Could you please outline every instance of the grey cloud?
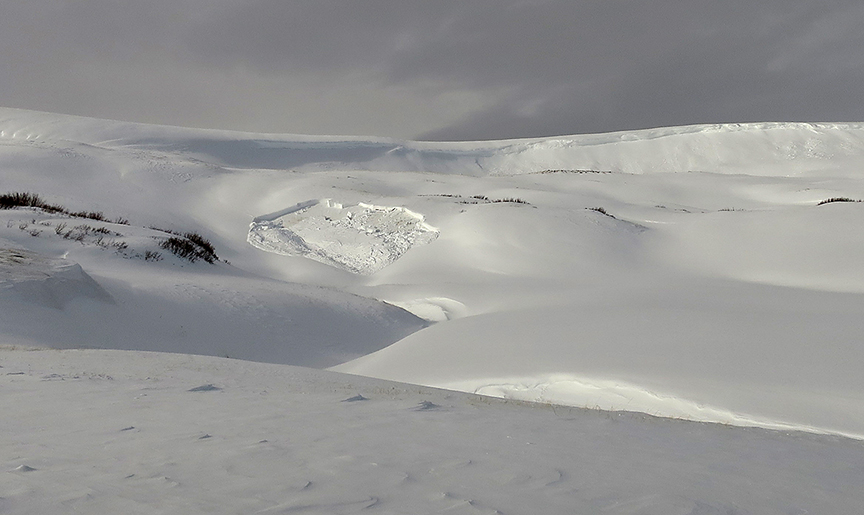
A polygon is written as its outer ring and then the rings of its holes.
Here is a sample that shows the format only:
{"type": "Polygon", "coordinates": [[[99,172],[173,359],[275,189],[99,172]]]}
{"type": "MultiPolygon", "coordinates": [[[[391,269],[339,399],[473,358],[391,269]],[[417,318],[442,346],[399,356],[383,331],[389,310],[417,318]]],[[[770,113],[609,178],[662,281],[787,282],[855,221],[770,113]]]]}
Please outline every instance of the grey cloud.
{"type": "MultiPolygon", "coordinates": [[[[864,92],[864,70],[860,50],[864,41],[856,28],[864,24],[864,10],[856,4],[828,12],[800,2],[783,11],[733,12],[724,18],[700,20],[704,25],[690,23],[675,27],[679,39],[660,52],[639,53],[639,58],[626,64],[613,65],[614,76],[607,74],[603,66],[582,66],[581,73],[598,78],[590,83],[563,80],[529,83],[487,110],[468,117],[458,124],[423,134],[423,139],[502,138],[606,131],[698,123],[762,121],[864,121],[864,108],[858,100],[864,92]],[[522,114],[517,108],[531,98],[535,107],[529,115],[522,114]],[[820,27],[827,15],[834,21],[820,27]]],[[[656,51],[658,45],[647,47],[656,51]]]]}
{"type": "Polygon", "coordinates": [[[864,52],[864,7],[858,0],[727,0],[611,0],[597,1],[541,0],[154,0],[139,2],[117,0],[0,2],[0,105],[168,123],[254,130],[312,131],[334,133],[371,130],[380,135],[442,139],[476,139],[535,136],[708,122],[807,120],[864,120],[864,52]],[[485,95],[487,102],[465,103],[462,117],[417,118],[426,111],[411,106],[444,101],[455,93],[462,99],[485,95]],[[383,90],[397,95],[388,113],[381,113],[383,90]]]}
{"type": "Polygon", "coordinates": [[[600,2],[544,1],[449,1],[287,2],[264,0],[229,11],[208,30],[209,38],[196,34],[199,49],[219,61],[236,58],[266,70],[320,70],[321,74],[355,67],[375,70],[381,83],[432,82],[448,87],[510,92],[485,111],[468,114],[461,123],[425,132],[424,137],[436,139],[472,139],[605,131],[663,125],[721,121],[864,119],[864,111],[851,106],[861,94],[861,37],[857,28],[864,25],[859,2],[794,0],[767,2],[698,0],[639,2],[616,0],[600,2]]]}
{"type": "Polygon", "coordinates": [[[247,0],[218,12],[211,18],[193,28],[186,38],[188,46],[201,57],[217,65],[237,61],[263,72],[276,73],[301,69],[322,71],[383,65],[413,39],[431,30],[440,22],[443,13],[463,11],[466,1],[442,0],[434,2],[410,0],[373,0],[347,2],[340,0],[247,0]]]}

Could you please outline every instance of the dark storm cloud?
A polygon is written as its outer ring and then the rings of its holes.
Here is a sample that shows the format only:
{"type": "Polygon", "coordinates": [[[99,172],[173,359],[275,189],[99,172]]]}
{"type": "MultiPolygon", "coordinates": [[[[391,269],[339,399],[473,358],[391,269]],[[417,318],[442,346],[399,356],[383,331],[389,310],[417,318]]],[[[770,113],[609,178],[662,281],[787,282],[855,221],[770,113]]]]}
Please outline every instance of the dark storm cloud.
{"type": "Polygon", "coordinates": [[[773,121],[864,121],[864,51],[864,4],[850,0],[693,1],[451,0],[339,0],[196,0],[135,2],[120,0],[0,2],[4,15],[0,19],[0,104],[68,112],[76,104],[79,114],[103,115],[111,109],[137,119],[229,127],[243,118],[247,129],[270,116],[266,129],[302,132],[305,125],[331,134],[370,128],[377,134],[440,139],[474,139],[535,136],[708,122],[773,121]],[[458,111],[426,120],[430,110],[444,112],[450,91],[465,98],[458,111]],[[393,105],[381,115],[387,95],[393,95],[393,105]],[[205,108],[209,105],[225,105],[224,114],[205,108]],[[311,105],[300,115],[298,100],[311,105]]]}

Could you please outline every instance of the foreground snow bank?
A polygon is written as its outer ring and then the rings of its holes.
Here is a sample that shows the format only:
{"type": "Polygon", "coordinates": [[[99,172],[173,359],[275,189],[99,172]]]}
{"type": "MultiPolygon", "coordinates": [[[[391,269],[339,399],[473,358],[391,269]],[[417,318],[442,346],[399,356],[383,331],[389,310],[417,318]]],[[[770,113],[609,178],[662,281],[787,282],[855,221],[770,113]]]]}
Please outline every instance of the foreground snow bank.
{"type": "Polygon", "coordinates": [[[0,509],[4,514],[45,513],[301,513],[324,514],[371,513],[535,514],[610,513],[659,515],[752,513],[775,515],[795,513],[850,514],[864,506],[864,447],[852,440],[801,433],[738,428],[654,418],[644,415],[526,404],[307,369],[198,356],[118,351],[26,351],[0,347],[0,509]]]}

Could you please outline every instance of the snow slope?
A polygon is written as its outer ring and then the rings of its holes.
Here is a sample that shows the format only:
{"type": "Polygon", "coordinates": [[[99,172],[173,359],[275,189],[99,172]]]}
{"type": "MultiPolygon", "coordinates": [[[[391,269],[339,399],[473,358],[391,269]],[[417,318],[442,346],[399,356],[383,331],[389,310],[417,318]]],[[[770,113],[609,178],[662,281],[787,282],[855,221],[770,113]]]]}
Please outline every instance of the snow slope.
{"type": "MultiPolygon", "coordinates": [[[[105,249],[58,240],[50,228],[32,237],[38,223],[60,223],[23,210],[1,211],[0,237],[52,260],[66,255],[110,294],[116,306],[84,298],[60,310],[4,298],[3,338],[28,344],[179,351],[317,366],[339,365],[335,370],[406,382],[582,406],[643,411],[656,415],[864,436],[864,380],[860,374],[864,276],[858,256],[864,251],[864,203],[817,203],[833,197],[864,198],[864,124],[765,124],[689,126],[620,133],[494,142],[430,143],[368,138],[247,134],[150,126],[4,109],[0,111],[0,166],[3,191],[33,191],[72,210],[96,210],[131,220],[132,247],[146,249],[153,228],[204,233],[230,265],[125,259],[105,249]],[[332,199],[343,206],[388,206],[419,215],[438,238],[375,262],[386,266],[343,266],[359,254],[337,245],[318,261],[295,249],[283,255],[249,245],[250,226],[309,199],[332,199]],[[394,305],[439,323],[429,326],[394,305]]],[[[316,218],[302,238],[322,242],[349,236],[366,252],[380,245],[364,231],[337,233],[316,218]]]]}
{"type": "Polygon", "coordinates": [[[2,347],[0,355],[0,512],[12,515],[38,513],[293,513],[332,514],[364,513],[533,514],[609,513],[654,515],[739,513],[773,515],[857,513],[864,501],[861,479],[864,450],[858,440],[685,422],[642,415],[525,404],[309,369],[197,356],[120,351],[25,351],[2,347]]]}
{"type": "Polygon", "coordinates": [[[165,233],[144,228],[75,218],[28,209],[0,210],[0,224],[11,239],[0,239],[0,325],[5,344],[62,348],[114,348],[217,355],[244,359],[319,367],[337,364],[379,349],[426,325],[424,321],[401,309],[371,299],[320,287],[291,284],[246,273],[226,264],[189,263],[158,247],[156,238],[165,239],[165,233]],[[78,241],[74,231],[69,239],[63,233],[88,224],[111,229],[100,245],[91,236],[78,241]],[[146,261],[141,255],[146,252],[159,253],[160,261],[146,261]]]}

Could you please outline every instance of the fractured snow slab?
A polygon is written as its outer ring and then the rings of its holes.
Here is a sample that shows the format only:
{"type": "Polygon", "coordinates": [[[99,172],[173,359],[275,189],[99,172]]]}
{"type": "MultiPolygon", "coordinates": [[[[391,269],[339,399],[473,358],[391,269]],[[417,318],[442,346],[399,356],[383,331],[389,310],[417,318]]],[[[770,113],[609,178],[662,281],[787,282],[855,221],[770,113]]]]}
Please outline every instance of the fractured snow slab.
{"type": "Polygon", "coordinates": [[[437,238],[439,233],[437,229],[425,223],[423,216],[402,207],[378,206],[362,203],[352,206],[344,206],[328,199],[303,202],[287,209],[255,218],[250,226],[247,241],[259,249],[284,255],[305,257],[358,274],[367,275],[377,272],[398,259],[414,245],[429,243],[437,238]]]}

